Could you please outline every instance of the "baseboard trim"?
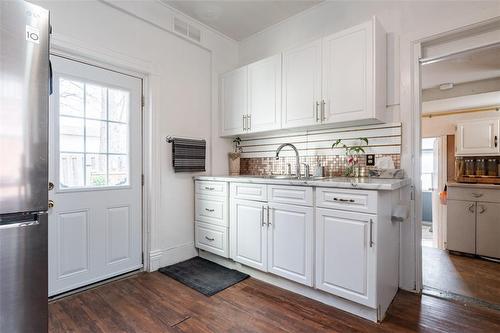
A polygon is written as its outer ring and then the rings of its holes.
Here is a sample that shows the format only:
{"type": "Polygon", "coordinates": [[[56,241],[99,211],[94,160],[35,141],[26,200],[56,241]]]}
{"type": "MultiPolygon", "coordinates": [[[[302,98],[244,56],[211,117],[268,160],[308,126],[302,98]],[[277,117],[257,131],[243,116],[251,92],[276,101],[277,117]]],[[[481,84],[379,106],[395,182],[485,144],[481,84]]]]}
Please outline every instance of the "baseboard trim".
{"type": "Polygon", "coordinates": [[[231,269],[235,269],[259,280],[315,300],[355,315],[373,322],[377,322],[377,309],[373,309],[327,293],[280,277],[275,275],[263,272],[249,267],[233,261],[199,249],[199,256],[206,259],[214,262],[231,269]]]}
{"type": "Polygon", "coordinates": [[[159,249],[150,251],[149,255],[150,263],[149,272],[155,271],[162,267],[174,264],[183,261],[187,260],[194,257],[198,255],[197,251],[194,245],[194,242],[191,242],[183,244],[177,246],[166,249],[159,249]]]}

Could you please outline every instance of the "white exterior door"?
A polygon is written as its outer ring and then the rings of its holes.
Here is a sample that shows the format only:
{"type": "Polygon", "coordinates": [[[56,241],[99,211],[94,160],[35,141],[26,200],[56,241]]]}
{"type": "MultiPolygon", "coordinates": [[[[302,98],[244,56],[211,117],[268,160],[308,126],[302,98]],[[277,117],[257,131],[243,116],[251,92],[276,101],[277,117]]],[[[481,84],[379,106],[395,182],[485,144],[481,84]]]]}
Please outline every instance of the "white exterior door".
{"type": "Polygon", "coordinates": [[[248,93],[248,73],[247,66],[243,67],[227,73],[221,76],[220,89],[220,106],[222,122],[222,135],[234,135],[243,133],[246,126],[246,121],[244,118],[247,114],[248,107],[247,103],[248,93]]]}
{"type": "Polygon", "coordinates": [[[322,41],[318,40],[306,45],[284,52],[283,57],[283,111],[282,120],[283,128],[289,128],[313,125],[321,122],[320,116],[321,90],[321,72],[322,68],[321,61],[321,49],[322,41]]]}
{"type": "Polygon", "coordinates": [[[138,78],[54,56],[51,59],[54,72],[54,92],[50,98],[49,181],[55,185],[48,195],[55,205],[49,209],[49,295],[54,295],[124,273],[141,268],[142,260],[141,176],[142,172],[141,131],[141,97],[142,81],[138,78]]]}
{"type": "Polygon", "coordinates": [[[268,271],[288,279],[310,286],[312,286],[313,253],[314,251],[313,244],[314,234],[313,208],[293,205],[271,203],[269,207],[268,252],[269,263],[268,271]]]}
{"type": "Polygon", "coordinates": [[[257,132],[281,128],[281,55],[279,54],[248,65],[248,117],[249,115],[248,128],[249,132],[257,132]]]}
{"type": "Polygon", "coordinates": [[[376,307],[375,285],[376,281],[375,243],[376,237],[376,217],[366,214],[318,208],[316,212],[316,288],[373,308],[376,307]]]}
{"type": "Polygon", "coordinates": [[[456,143],[456,155],[483,155],[496,154],[500,153],[500,148],[498,143],[499,135],[499,127],[500,119],[488,119],[486,120],[476,120],[457,124],[456,143]]]}
{"type": "Polygon", "coordinates": [[[323,83],[324,112],[323,119],[324,123],[353,121],[372,117],[371,98],[368,94],[372,89],[366,85],[371,84],[373,75],[372,42],[371,33],[373,29],[370,22],[355,27],[323,39],[323,73],[322,77],[323,83]]]}
{"type": "Polygon", "coordinates": [[[267,226],[265,218],[264,209],[265,204],[261,202],[235,199],[231,199],[230,226],[230,234],[231,258],[236,261],[246,265],[263,271],[267,271],[267,226]]]}

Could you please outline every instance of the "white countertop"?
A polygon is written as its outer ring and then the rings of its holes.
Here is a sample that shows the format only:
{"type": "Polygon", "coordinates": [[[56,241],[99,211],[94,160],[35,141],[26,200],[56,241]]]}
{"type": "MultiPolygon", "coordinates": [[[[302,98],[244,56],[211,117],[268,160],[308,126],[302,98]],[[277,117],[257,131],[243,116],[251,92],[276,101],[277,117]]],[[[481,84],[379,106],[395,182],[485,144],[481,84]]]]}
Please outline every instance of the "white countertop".
{"type": "Polygon", "coordinates": [[[499,189],[500,191],[500,185],[491,184],[471,183],[462,183],[452,182],[448,182],[447,185],[449,187],[457,187],[476,188],[495,189],[499,189]]]}
{"type": "Polygon", "coordinates": [[[390,179],[368,178],[354,178],[338,177],[319,179],[312,179],[308,180],[300,179],[278,179],[265,176],[194,176],[195,180],[215,181],[236,182],[241,182],[267,184],[284,185],[314,186],[319,187],[350,188],[373,190],[395,190],[401,188],[410,184],[410,179],[390,179]]]}

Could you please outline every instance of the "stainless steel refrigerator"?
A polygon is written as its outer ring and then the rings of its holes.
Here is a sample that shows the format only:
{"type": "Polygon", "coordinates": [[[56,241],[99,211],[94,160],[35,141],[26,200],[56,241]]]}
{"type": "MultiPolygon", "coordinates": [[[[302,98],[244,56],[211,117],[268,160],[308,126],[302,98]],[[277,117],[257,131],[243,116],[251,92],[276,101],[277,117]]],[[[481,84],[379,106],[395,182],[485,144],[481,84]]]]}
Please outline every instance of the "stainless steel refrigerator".
{"type": "Polygon", "coordinates": [[[32,4],[18,0],[0,1],[0,332],[48,332],[48,279],[47,248],[48,170],[48,110],[49,88],[49,15],[48,11],[32,4]]]}

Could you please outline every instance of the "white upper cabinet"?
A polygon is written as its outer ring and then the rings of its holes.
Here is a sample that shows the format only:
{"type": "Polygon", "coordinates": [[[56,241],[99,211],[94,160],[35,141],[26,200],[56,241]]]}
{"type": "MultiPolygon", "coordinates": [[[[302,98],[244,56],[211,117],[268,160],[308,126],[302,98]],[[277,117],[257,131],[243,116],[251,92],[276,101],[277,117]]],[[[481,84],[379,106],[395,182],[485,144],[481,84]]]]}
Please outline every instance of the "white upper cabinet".
{"type": "Polygon", "coordinates": [[[298,47],[283,53],[283,94],[282,117],[282,124],[284,128],[300,127],[313,125],[320,123],[321,80],[321,39],[303,46],[298,47]]]}
{"type": "Polygon", "coordinates": [[[377,21],[373,20],[327,37],[323,39],[322,74],[322,123],[368,124],[385,122],[386,98],[386,40],[385,33],[377,21]]]}
{"type": "Polygon", "coordinates": [[[242,133],[244,130],[244,124],[248,109],[247,101],[248,79],[248,74],[247,67],[243,67],[230,72],[226,73],[221,76],[220,87],[220,103],[222,123],[222,135],[236,135],[242,133]]]}
{"type": "Polygon", "coordinates": [[[458,123],[456,129],[456,156],[462,156],[489,155],[496,155],[500,154],[500,150],[498,142],[499,136],[500,119],[485,119],[481,120],[468,121],[463,123],[458,123]]]}
{"type": "Polygon", "coordinates": [[[386,33],[374,17],[373,20],[287,51],[283,53],[283,65],[280,54],[264,59],[223,75],[220,100],[223,123],[222,136],[227,136],[290,128],[309,127],[324,124],[334,127],[365,125],[386,122],[386,33]]]}
{"type": "Polygon", "coordinates": [[[248,118],[246,131],[251,133],[281,128],[281,55],[277,55],[248,65],[248,118]]]}

